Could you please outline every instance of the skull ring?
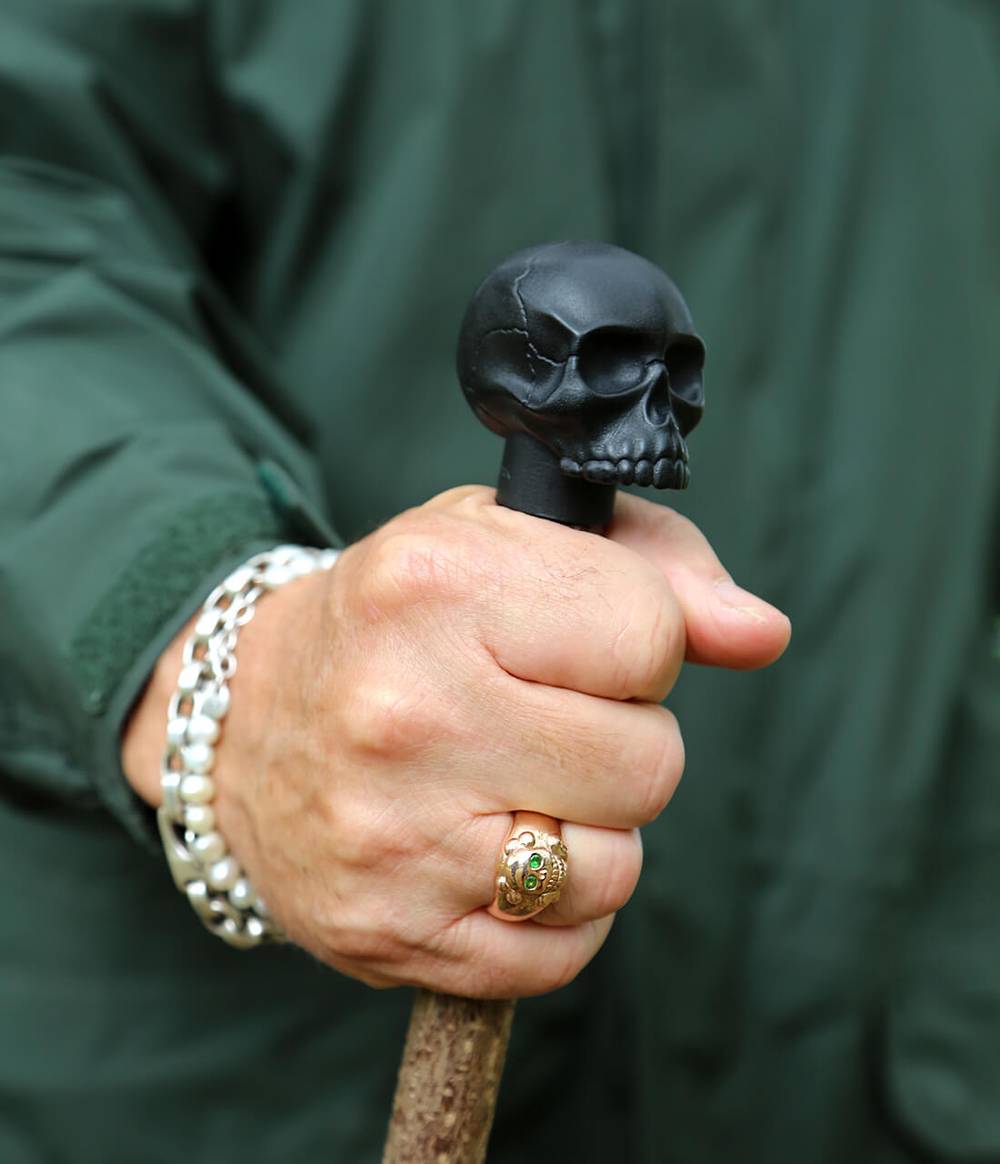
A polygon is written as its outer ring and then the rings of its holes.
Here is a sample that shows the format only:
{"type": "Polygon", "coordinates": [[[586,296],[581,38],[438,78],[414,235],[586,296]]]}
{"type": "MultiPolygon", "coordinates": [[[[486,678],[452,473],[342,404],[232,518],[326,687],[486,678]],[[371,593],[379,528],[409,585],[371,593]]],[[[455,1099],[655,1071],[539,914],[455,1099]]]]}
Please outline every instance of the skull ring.
{"type": "Polygon", "coordinates": [[[505,844],[498,863],[495,909],[502,915],[512,920],[530,917],[557,901],[566,882],[568,874],[568,853],[565,845],[559,836],[536,829],[519,829],[505,844]]]}

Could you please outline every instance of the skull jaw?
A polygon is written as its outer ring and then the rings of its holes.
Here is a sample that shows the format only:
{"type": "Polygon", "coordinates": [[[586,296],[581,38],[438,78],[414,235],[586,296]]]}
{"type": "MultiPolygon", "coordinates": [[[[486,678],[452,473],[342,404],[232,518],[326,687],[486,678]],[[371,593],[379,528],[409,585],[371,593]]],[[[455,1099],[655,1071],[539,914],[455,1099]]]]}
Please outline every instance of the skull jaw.
{"type": "Polygon", "coordinates": [[[497,489],[497,503],[506,507],[574,527],[594,532],[602,531],[610,524],[613,512],[616,484],[567,475],[562,470],[559,457],[533,436],[523,432],[515,432],[507,436],[497,489]]]}
{"type": "Polygon", "coordinates": [[[690,480],[690,473],[686,456],[682,455],[676,458],[660,457],[654,461],[649,459],[611,461],[594,459],[582,463],[565,457],[560,460],[561,471],[568,476],[594,482],[628,485],[653,486],[657,488],[680,490],[687,488],[690,480]]]}

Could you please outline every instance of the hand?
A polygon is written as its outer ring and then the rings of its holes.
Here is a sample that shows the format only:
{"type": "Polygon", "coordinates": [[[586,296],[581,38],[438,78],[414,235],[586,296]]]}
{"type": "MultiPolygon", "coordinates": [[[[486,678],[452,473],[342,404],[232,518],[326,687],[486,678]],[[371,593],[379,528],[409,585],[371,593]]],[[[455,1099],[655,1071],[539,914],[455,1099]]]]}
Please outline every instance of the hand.
{"type": "MultiPolygon", "coordinates": [[[[734,586],[704,538],[690,522],[669,510],[623,494],[607,540],[498,507],[488,489],[466,486],[401,515],[345,551],[332,572],[308,576],[264,597],[240,638],[231,704],[216,753],[216,806],[220,831],[288,936],[329,965],[373,985],[417,984],[463,996],[516,996],[544,992],[570,981],[597,951],[637,882],[642,862],[638,828],[652,821],[669,801],[683,770],[683,745],[675,718],[658,703],[670,692],[684,659],[736,668],[757,667],[775,659],[788,643],[789,624],[781,612],[734,586]],[[531,921],[513,925],[486,912],[495,894],[496,862],[518,809],[556,817],[570,853],[570,879],[561,899],[531,921]]],[[[125,734],[122,762],[134,788],[155,805],[167,700],[176,682],[183,632],[162,658],[125,734]]]]}

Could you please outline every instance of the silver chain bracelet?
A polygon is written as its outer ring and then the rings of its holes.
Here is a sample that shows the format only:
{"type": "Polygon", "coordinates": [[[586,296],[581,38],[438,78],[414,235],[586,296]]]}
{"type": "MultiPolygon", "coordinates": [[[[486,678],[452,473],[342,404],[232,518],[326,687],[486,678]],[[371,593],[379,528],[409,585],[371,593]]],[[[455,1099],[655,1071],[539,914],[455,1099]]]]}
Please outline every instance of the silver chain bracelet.
{"type": "Polygon", "coordinates": [[[232,572],[208,597],[183,652],[183,661],[176,689],[169,704],[166,745],[161,762],[162,804],[156,816],[173,880],[208,929],[234,947],[246,949],[268,941],[283,941],[283,936],[217,829],[213,802],[216,789],[212,774],[220,725],[230,705],[229,681],[237,669],[235,650],[240,631],[253,617],[260,596],[294,579],[334,566],[340,551],[285,545],[256,555],[232,572]]]}

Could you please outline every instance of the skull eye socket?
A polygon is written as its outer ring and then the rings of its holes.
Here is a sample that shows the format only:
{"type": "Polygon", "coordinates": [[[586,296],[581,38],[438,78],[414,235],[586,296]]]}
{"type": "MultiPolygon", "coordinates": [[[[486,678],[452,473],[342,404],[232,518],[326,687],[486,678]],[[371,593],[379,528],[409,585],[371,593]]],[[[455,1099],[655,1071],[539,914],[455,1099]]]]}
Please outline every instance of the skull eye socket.
{"type": "Polygon", "coordinates": [[[582,338],[579,349],[578,366],[580,374],[590,390],[598,395],[614,395],[635,388],[643,381],[650,360],[659,359],[659,354],[650,338],[634,331],[614,328],[602,328],[589,333],[582,338]]]}
{"type": "Polygon", "coordinates": [[[529,391],[534,379],[533,372],[528,356],[528,347],[525,333],[514,329],[498,329],[487,332],[481,339],[476,352],[476,367],[489,367],[493,382],[519,399],[523,399],[529,391]]]}
{"type": "Polygon", "coordinates": [[[679,337],[671,344],[664,358],[670,380],[670,389],[673,408],[684,433],[689,432],[700,420],[704,407],[703,380],[702,376],[705,352],[700,340],[692,336],[679,337]]]}

